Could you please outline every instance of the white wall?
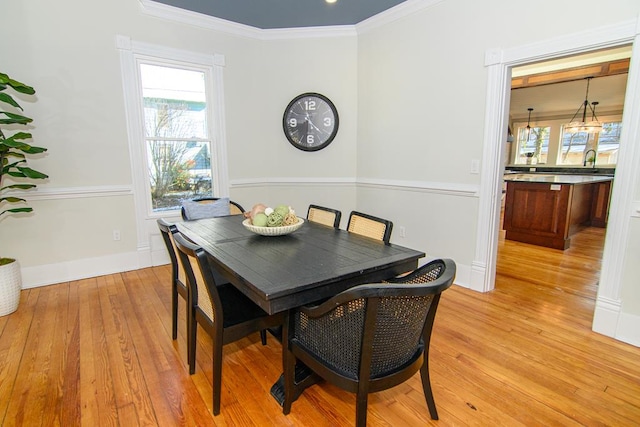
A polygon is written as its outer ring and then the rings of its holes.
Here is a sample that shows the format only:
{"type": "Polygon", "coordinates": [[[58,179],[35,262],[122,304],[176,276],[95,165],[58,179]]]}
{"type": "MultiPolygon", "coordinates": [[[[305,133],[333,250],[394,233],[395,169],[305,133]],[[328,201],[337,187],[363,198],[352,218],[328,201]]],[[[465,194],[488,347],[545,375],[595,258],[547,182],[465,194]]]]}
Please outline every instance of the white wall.
{"type": "MultiPolygon", "coordinates": [[[[433,255],[450,257],[464,267],[461,279],[473,287],[473,269],[487,260],[476,259],[478,238],[484,232],[470,219],[478,215],[481,194],[464,193],[462,198],[453,191],[462,186],[488,188],[480,181],[483,176],[490,177],[480,166],[481,174],[470,173],[472,160],[483,159],[485,138],[493,130],[485,128],[485,116],[494,114],[487,110],[488,76],[485,59],[491,52],[522,46],[530,47],[542,42],[638,18],[640,3],[631,1],[607,3],[607,14],[592,14],[601,4],[597,1],[541,1],[523,11],[521,3],[509,1],[479,2],[468,0],[445,0],[385,26],[368,30],[359,35],[359,81],[358,177],[381,183],[390,180],[407,181],[420,190],[418,195],[407,193],[396,205],[394,224],[421,223],[416,229],[407,227],[407,241],[433,255]]],[[[634,227],[630,229],[629,248],[624,254],[627,259],[620,297],[630,296],[633,302],[623,301],[620,319],[628,315],[637,321],[639,296],[635,279],[639,274],[633,242],[640,237],[634,227]]],[[[387,188],[380,184],[378,190],[358,192],[358,207],[364,210],[384,210],[379,204],[387,195],[387,188]]],[[[394,232],[394,242],[402,242],[394,232]]],[[[635,340],[627,340],[640,345],[637,335],[635,340]]]]}
{"type": "MultiPolygon", "coordinates": [[[[311,202],[338,207],[346,217],[352,208],[393,219],[396,229],[391,241],[425,251],[430,256],[452,257],[459,265],[458,283],[469,286],[476,249],[482,173],[471,173],[471,162],[483,158],[488,74],[484,58],[489,50],[522,46],[639,17],[640,5],[636,0],[619,0],[607,3],[607,14],[592,13],[601,8],[600,0],[540,1],[524,11],[522,2],[496,0],[488,4],[471,0],[408,1],[413,13],[406,17],[370,21],[356,27],[359,34],[312,38],[254,37],[166,20],[143,13],[137,1],[26,0],[4,4],[0,44],[1,70],[37,88],[38,102],[23,102],[27,115],[34,117],[34,143],[50,148],[49,154],[31,163],[51,176],[34,197],[35,212],[28,218],[7,217],[0,220],[0,252],[20,259],[28,286],[142,266],[136,238],[135,214],[119,58],[115,45],[115,35],[130,36],[133,40],[224,56],[227,147],[231,196],[248,208],[255,202],[292,204],[301,214],[311,202]],[[293,149],[282,134],[281,119],[284,107],[295,95],[313,90],[329,96],[337,105],[342,123],[337,138],[327,149],[311,154],[293,149]],[[114,243],[110,231],[120,229],[123,240],[114,243]],[[399,237],[398,227],[405,227],[407,237],[399,237]]],[[[640,295],[633,277],[638,277],[637,248],[630,242],[620,291],[625,318],[640,317],[640,295]]],[[[634,221],[629,242],[638,241],[640,230],[634,221]]],[[[162,250],[157,238],[151,249],[162,250]]]]}
{"type": "Polygon", "coordinates": [[[3,255],[20,259],[24,284],[28,287],[82,277],[87,265],[95,264],[95,275],[145,266],[158,257],[139,253],[139,248],[159,252],[163,251],[154,220],[145,220],[144,240],[137,241],[132,178],[124,108],[120,58],[116,46],[116,36],[123,35],[136,41],[209,54],[221,54],[225,59],[224,79],[228,164],[232,197],[249,209],[254,203],[290,203],[304,216],[308,203],[318,200],[345,208],[355,204],[357,93],[357,38],[353,35],[295,40],[279,39],[269,40],[232,34],[166,20],[143,13],[141,3],[128,0],[101,2],[63,0],[55,4],[42,0],[27,0],[3,5],[4,20],[0,42],[3,72],[36,88],[37,102],[23,101],[26,114],[33,118],[34,144],[49,148],[47,155],[31,161],[32,166],[50,175],[50,180],[40,183],[38,191],[28,197],[36,211],[27,218],[6,215],[0,218],[0,249],[3,255]],[[284,108],[293,97],[305,91],[317,91],[330,97],[336,104],[342,119],[339,135],[328,148],[317,153],[306,153],[296,149],[284,138],[281,125],[284,108]],[[300,177],[311,179],[313,186],[296,197],[286,194],[288,182],[298,182],[300,177]],[[323,195],[341,187],[347,188],[335,202],[323,195]],[[282,194],[269,190],[265,183],[283,183],[282,194]],[[113,241],[113,229],[121,230],[121,241],[113,241]]]}

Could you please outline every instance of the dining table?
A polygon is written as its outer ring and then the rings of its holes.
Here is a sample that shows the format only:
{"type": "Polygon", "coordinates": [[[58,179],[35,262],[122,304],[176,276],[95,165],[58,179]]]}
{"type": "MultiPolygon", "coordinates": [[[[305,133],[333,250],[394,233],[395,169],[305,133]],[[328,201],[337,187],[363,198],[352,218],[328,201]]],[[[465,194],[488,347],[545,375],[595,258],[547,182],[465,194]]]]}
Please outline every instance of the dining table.
{"type": "Polygon", "coordinates": [[[425,256],[424,252],[393,244],[385,244],[381,241],[342,230],[306,221],[301,228],[290,234],[277,236],[258,235],[243,226],[243,215],[233,215],[177,223],[178,230],[189,239],[203,248],[209,254],[209,259],[215,270],[266,312],[272,314],[294,308],[333,296],[358,284],[378,282],[416,268],[419,259],[425,256]]]}
{"type": "MultiPolygon", "coordinates": [[[[324,300],[356,285],[367,283],[376,283],[417,268],[419,259],[425,256],[424,252],[384,242],[343,230],[307,221],[298,229],[291,234],[275,236],[259,235],[247,229],[243,224],[245,218],[241,214],[180,222],[176,224],[180,233],[204,249],[214,270],[269,314],[285,312],[285,320],[280,337],[286,337],[289,323],[289,313],[295,308],[324,300]]],[[[307,387],[318,379],[302,366],[296,369],[296,398],[307,387]]],[[[281,406],[284,399],[283,376],[271,388],[271,393],[281,406]]],[[[289,351],[286,338],[282,340],[283,352],[289,351]]]]}

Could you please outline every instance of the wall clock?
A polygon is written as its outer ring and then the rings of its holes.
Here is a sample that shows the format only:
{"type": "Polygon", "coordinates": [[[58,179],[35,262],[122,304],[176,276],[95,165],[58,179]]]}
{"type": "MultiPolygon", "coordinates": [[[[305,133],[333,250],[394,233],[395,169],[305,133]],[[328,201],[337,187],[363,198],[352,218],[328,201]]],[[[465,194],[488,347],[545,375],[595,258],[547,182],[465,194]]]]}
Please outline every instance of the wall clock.
{"type": "Polygon", "coordinates": [[[286,137],[293,146],[303,151],[317,151],[323,149],[331,143],[337,134],[339,123],[339,119],[337,110],[333,103],[325,96],[317,93],[304,93],[294,98],[285,109],[283,117],[283,129],[286,137]]]}

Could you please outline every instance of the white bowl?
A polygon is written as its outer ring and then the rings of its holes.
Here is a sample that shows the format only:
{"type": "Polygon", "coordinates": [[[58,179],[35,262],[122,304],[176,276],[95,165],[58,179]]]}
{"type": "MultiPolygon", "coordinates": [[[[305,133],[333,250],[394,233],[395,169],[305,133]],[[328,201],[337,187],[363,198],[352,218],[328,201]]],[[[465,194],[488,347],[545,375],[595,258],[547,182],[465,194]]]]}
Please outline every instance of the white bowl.
{"type": "Polygon", "coordinates": [[[245,219],[242,224],[249,230],[257,234],[268,236],[277,236],[289,234],[295,231],[301,227],[305,220],[297,216],[298,222],[295,224],[285,226],[273,227],[265,227],[255,226],[250,223],[250,219],[245,219]]]}

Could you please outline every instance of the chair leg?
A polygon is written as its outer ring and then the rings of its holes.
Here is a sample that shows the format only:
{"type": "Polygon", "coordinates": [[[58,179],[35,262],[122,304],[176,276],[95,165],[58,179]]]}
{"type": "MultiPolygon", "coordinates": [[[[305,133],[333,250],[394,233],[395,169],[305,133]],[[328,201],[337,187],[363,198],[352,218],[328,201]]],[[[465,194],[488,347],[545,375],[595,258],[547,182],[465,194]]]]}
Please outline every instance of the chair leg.
{"type": "Polygon", "coordinates": [[[217,337],[213,337],[213,370],[212,375],[213,379],[212,383],[213,389],[213,415],[217,415],[220,413],[221,399],[221,389],[222,367],[223,350],[222,347],[222,335],[217,337]]]}
{"type": "Polygon", "coordinates": [[[367,412],[368,398],[368,392],[358,392],[356,399],[356,421],[355,425],[358,427],[366,427],[367,412]]]}
{"type": "Polygon", "coordinates": [[[190,375],[195,374],[196,360],[197,329],[198,326],[195,317],[195,309],[191,308],[190,311],[187,327],[188,331],[188,359],[189,371],[190,375]]]}
{"type": "Polygon", "coordinates": [[[177,339],[177,332],[178,312],[178,294],[175,282],[172,287],[172,339],[175,340],[177,339]]]}
{"type": "Polygon", "coordinates": [[[428,361],[428,356],[429,355],[425,354],[425,358],[422,366],[420,370],[421,377],[423,388],[424,393],[430,414],[433,420],[439,420],[438,415],[431,387],[430,381],[428,361]]]}
{"type": "Polygon", "coordinates": [[[261,342],[263,346],[267,344],[267,339],[266,330],[264,329],[260,331],[261,342]]]}

